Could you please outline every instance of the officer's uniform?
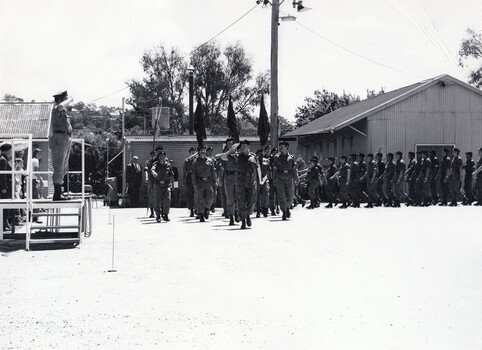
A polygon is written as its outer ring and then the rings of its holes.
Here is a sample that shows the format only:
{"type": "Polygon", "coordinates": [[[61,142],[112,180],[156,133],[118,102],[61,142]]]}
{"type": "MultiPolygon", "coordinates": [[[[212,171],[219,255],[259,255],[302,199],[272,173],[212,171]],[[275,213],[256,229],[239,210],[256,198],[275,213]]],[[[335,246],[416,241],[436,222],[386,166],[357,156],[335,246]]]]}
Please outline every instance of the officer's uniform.
{"type": "Polygon", "coordinates": [[[338,169],[337,167],[334,163],[335,159],[336,158],[332,157],[327,158],[331,161],[331,164],[326,171],[326,191],[327,199],[329,203],[327,207],[331,208],[334,202],[335,203],[336,202],[335,189],[337,183],[337,179],[330,179],[337,173],[338,169]]]}
{"type": "MultiPolygon", "coordinates": [[[[472,185],[473,179],[473,175],[472,175],[475,170],[475,163],[472,158],[466,160],[462,167],[464,170],[464,204],[468,204],[469,205],[473,202],[475,201],[475,197],[474,197],[472,185]]],[[[471,156],[472,156],[472,152],[466,152],[466,156],[470,155],[471,156]]]]}
{"type": "Polygon", "coordinates": [[[270,176],[270,162],[269,158],[264,157],[261,153],[257,158],[258,163],[260,166],[261,174],[261,178],[267,180],[262,184],[258,184],[257,197],[257,210],[258,214],[262,213],[266,217],[268,213],[269,201],[269,191],[270,187],[269,182],[270,176]]]}
{"type": "Polygon", "coordinates": [[[372,160],[367,164],[367,169],[365,177],[366,186],[367,190],[367,207],[372,207],[374,203],[379,201],[377,194],[377,186],[376,175],[378,171],[377,163],[373,160],[373,155],[370,154],[369,156],[372,156],[372,160]],[[373,183],[372,179],[374,179],[373,183]]]}
{"type": "Polygon", "coordinates": [[[184,160],[183,169],[184,182],[186,187],[187,202],[188,210],[193,211],[195,207],[195,196],[193,183],[192,176],[192,165],[194,161],[195,160],[191,158],[191,159],[188,158],[184,160]]]}
{"type": "Polygon", "coordinates": [[[253,212],[255,204],[257,189],[257,168],[255,156],[254,154],[245,154],[239,153],[236,157],[236,173],[235,177],[236,185],[236,197],[240,219],[243,221],[247,219],[253,212]]]}
{"type": "MultiPolygon", "coordinates": [[[[168,216],[170,209],[171,197],[171,193],[173,174],[171,165],[167,162],[165,162],[162,165],[158,159],[153,165],[151,172],[153,176],[154,180],[154,209],[156,213],[156,217],[158,222],[160,221],[161,212],[164,220],[169,222],[168,216]]],[[[161,156],[165,156],[162,151],[161,156]]]]}
{"type": "Polygon", "coordinates": [[[456,207],[457,203],[457,198],[462,197],[461,188],[461,170],[463,163],[462,159],[458,155],[452,159],[450,170],[451,172],[450,178],[451,184],[451,194],[452,200],[451,205],[456,207]]]}
{"type": "Polygon", "coordinates": [[[393,184],[395,175],[396,166],[394,162],[393,161],[393,154],[390,155],[392,155],[392,159],[388,160],[387,158],[386,168],[384,177],[385,183],[385,196],[386,196],[388,200],[387,205],[392,205],[396,199],[393,188],[393,184]]]}
{"type": "Polygon", "coordinates": [[[318,157],[312,157],[311,160],[313,162],[317,162],[312,166],[310,166],[308,170],[306,175],[307,179],[308,194],[310,201],[310,206],[307,208],[314,209],[318,202],[317,190],[320,185],[322,169],[318,162],[318,157]]]}
{"type": "Polygon", "coordinates": [[[448,201],[448,197],[450,190],[450,178],[445,181],[445,177],[446,178],[451,166],[451,160],[449,156],[447,155],[442,158],[440,165],[440,175],[441,203],[442,205],[446,205],[448,201]]]}
{"type": "Polygon", "coordinates": [[[296,164],[294,159],[291,154],[282,155],[284,154],[276,154],[273,161],[274,173],[274,180],[277,192],[280,207],[281,211],[285,214],[290,209],[294,196],[294,180],[296,176],[296,164]]]}
{"type": "Polygon", "coordinates": [[[405,177],[404,177],[406,169],[406,165],[403,159],[399,159],[401,160],[397,160],[395,164],[394,191],[396,203],[394,204],[398,207],[399,207],[401,202],[407,198],[407,194],[405,192],[405,177]]]}
{"type": "Polygon", "coordinates": [[[49,146],[51,150],[51,155],[53,171],[52,179],[55,191],[54,196],[54,200],[61,199],[61,187],[64,181],[64,176],[68,173],[69,159],[71,144],[72,126],[66,112],[65,108],[60,106],[60,102],[67,100],[67,93],[66,91],[53,96],[56,98],[56,104],[53,109],[51,115],[51,119],[49,141],[49,146]]]}
{"type": "Polygon", "coordinates": [[[212,159],[199,157],[192,163],[192,171],[191,175],[196,195],[196,202],[198,215],[199,215],[202,222],[209,212],[213,200],[215,181],[216,181],[214,165],[212,159]]]}

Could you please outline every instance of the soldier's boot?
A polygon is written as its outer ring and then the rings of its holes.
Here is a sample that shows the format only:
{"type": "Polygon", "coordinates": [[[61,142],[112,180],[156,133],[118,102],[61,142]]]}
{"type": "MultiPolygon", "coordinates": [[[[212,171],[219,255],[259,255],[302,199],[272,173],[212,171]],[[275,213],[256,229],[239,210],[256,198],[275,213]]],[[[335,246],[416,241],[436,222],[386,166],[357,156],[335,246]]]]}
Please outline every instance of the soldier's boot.
{"type": "Polygon", "coordinates": [[[331,202],[329,202],[329,204],[324,207],[326,208],[333,208],[333,206],[331,202]]]}
{"type": "Polygon", "coordinates": [[[300,200],[301,202],[302,207],[305,207],[306,201],[302,199],[300,200]]]}
{"type": "Polygon", "coordinates": [[[168,216],[168,214],[164,214],[163,216],[163,220],[167,222],[171,221],[170,220],[168,216]]]}
{"type": "Polygon", "coordinates": [[[205,222],[205,220],[204,215],[200,214],[199,216],[200,222],[205,222]]]}
{"type": "Polygon", "coordinates": [[[341,206],[338,208],[342,209],[346,209],[347,207],[347,203],[345,202],[343,202],[341,206]]]}
{"type": "Polygon", "coordinates": [[[246,220],[244,219],[240,220],[242,221],[241,228],[242,229],[246,229],[246,220]]]}
{"type": "Polygon", "coordinates": [[[235,225],[234,220],[234,216],[232,215],[230,215],[229,218],[230,219],[229,226],[233,226],[235,225]]]}
{"type": "Polygon", "coordinates": [[[240,219],[238,212],[235,212],[234,217],[236,223],[237,223],[241,220],[240,219]]]}
{"type": "Polygon", "coordinates": [[[53,201],[61,201],[68,200],[68,198],[62,195],[62,185],[56,184],[54,184],[54,190],[53,201]]]}
{"type": "Polygon", "coordinates": [[[260,218],[261,214],[261,210],[259,208],[257,211],[256,218],[260,218]]]}
{"type": "Polygon", "coordinates": [[[150,208],[150,214],[149,218],[154,218],[155,217],[153,208],[150,208]]]}
{"type": "Polygon", "coordinates": [[[268,208],[263,208],[262,211],[263,217],[265,217],[265,219],[268,215],[268,208]]]}
{"type": "Polygon", "coordinates": [[[290,218],[291,216],[291,214],[290,209],[287,208],[285,212],[286,214],[286,218],[290,218]]]}
{"type": "Polygon", "coordinates": [[[456,201],[452,201],[448,206],[452,206],[450,207],[454,206],[453,207],[457,206],[457,202],[456,201]]]}
{"type": "Polygon", "coordinates": [[[278,214],[280,214],[280,209],[278,205],[276,208],[276,214],[280,215],[278,214]]]}
{"type": "Polygon", "coordinates": [[[209,208],[205,208],[204,213],[204,217],[205,219],[209,219],[209,212],[210,212],[209,208]]]}
{"type": "Polygon", "coordinates": [[[194,217],[194,211],[192,208],[190,211],[190,217],[194,217]]]}
{"type": "Polygon", "coordinates": [[[248,215],[246,218],[246,223],[248,227],[251,227],[252,223],[250,218],[248,215]]]}
{"type": "Polygon", "coordinates": [[[370,202],[368,202],[366,206],[363,207],[365,208],[373,208],[373,204],[370,202]]]}
{"type": "Polygon", "coordinates": [[[274,209],[271,209],[271,216],[276,216],[277,215],[274,209]]]}
{"type": "Polygon", "coordinates": [[[293,208],[297,206],[298,204],[298,200],[294,199],[292,205],[293,208]]]}
{"type": "Polygon", "coordinates": [[[283,221],[287,220],[286,212],[284,211],[283,210],[282,219],[283,221]]]}
{"type": "Polygon", "coordinates": [[[161,222],[161,218],[160,213],[156,213],[156,222],[160,223],[161,222]]]}

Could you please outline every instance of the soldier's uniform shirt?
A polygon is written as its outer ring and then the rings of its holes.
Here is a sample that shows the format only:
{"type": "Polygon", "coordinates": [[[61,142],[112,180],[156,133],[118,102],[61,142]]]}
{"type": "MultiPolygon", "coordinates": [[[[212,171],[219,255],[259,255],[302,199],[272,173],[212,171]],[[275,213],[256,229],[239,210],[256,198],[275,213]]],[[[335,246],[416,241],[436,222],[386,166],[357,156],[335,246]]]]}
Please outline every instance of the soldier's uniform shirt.
{"type": "Polygon", "coordinates": [[[214,189],[215,173],[214,164],[211,159],[207,158],[200,158],[195,159],[192,165],[192,172],[191,174],[195,190],[196,196],[196,201],[197,209],[198,213],[203,213],[205,209],[210,209],[213,199],[214,189]]]}
{"type": "Polygon", "coordinates": [[[435,158],[431,159],[431,166],[432,164],[431,171],[431,179],[435,179],[439,170],[440,166],[439,161],[437,157],[433,157],[435,158]]]}
{"type": "Polygon", "coordinates": [[[184,162],[183,167],[183,175],[185,180],[185,184],[187,192],[187,199],[188,209],[190,210],[194,209],[194,200],[195,196],[192,178],[191,173],[192,175],[192,165],[195,159],[191,159],[187,158],[184,162]]]}
{"type": "Polygon", "coordinates": [[[465,179],[471,179],[473,178],[472,174],[475,170],[475,163],[473,159],[470,159],[465,162],[462,167],[464,169],[465,173],[465,179]]]}
{"type": "Polygon", "coordinates": [[[446,177],[450,167],[451,167],[451,161],[450,157],[446,156],[448,157],[443,157],[440,163],[440,168],[441,178],[442,180],[446,177]]]}
{"type": "Polygon", "coordinates": [[[386,167],[386,163],[381,160],[376,162],[377,168],[378,168],[378,172],[376,182],[376,192],[378,196],[381,201],[386,201],[384,189],[384,180],[382,177],[383,173],[384,174],[386,167]]]}
{"type": "Polygon", "coordinates": [[[358,164],[358,174],[359,178],[363,177],[365,174],[367,170],[367,165],[365,161],[363,161],[358,164]]]}
{"type": "Polygon", "coordinates": [[[471,158],[470,160],[466,160],[462,167],[463,168],[465,173],[464,178],[464,185],[465,199],[469,202],[473,202],[475,199],[473,192],[472,186],[473,176],[472,174],[475,170],[475,162],[471,158]]]}
{"type": "Polygon", "coordinates": [[[235,157],[236,163],[236,196],[239,214],[240,218],[243,219],[252,214],[254,209],[257,190],[257,168],[255,154],[240,154],[235,157]]]}
{"type": "Polygon", "coordinates": [[[146,172],[147,176],[147,181],[148,179],[147,186],[148,202],[148,206],[149,208],[153,208],[154,204],[154,178],[151,172],[152,167],[155,161],[155,158],[149,158],[145,163],[144,171],[146,172]]]}
{"type": "Polygon", "coordinates": [[[461,158],[457,156],[458,157],[454,157],[451,163],[451,167],[450,165],[452,175],[459,175],[460,177],[460,171],[463,165],[463,162],[461,158]]]}
{"type": "Polygon", "coordinates": [[[153,176],[154,180],[154,209],[157,214],[161,212],[166,215],[169,214],[171,197],[171,178],[174,175],[172,169],[171,165],[168,163],[162,164],[157,161],[153,163],[152,170],[158,174],[153,176]]]}
{"type": "Polygon", "coordinates": [[[395,165],[395,175],[397,182],[400,175],[400,174],[404,174],[406,169],[406,165],[404,161],[402,160],[398,161],[397,161],[395,165]]]}
{"type": "Polygon", "coordinates": [[[59,106],[55,106],[52,111],[51,118],[49,142],[49,146],[51,150],[51,155],[53,170],[52,180],[54,184],[62,185],[65,174],[68,172],[68,164],[71,146],[71,140],[72,128],[65,109],[61,110],[60,111],[59,106]]]}
{"type": "Polygon", "coordinates": [[[430,158],[426,158],[422,164],[422,175],[424,179],[427,178],[427,180],[431,180],[432,162],[430,158]],[[427,175],[428,172],[428,177],[427,175]]]}
{"type": "Polygon", "coordinates": [[[340,182],[346,182],[348,178],[348,170],[350,169],[350,165],[346,163],[342,164],[344,165],[340,165],[340,172],[339,174],[340,182]]]}
{"type": "Polygon", "coordinates": [[[292,155],[290,154],[282,155],[284,154],[276,154],[273,159],[273,165],[276,169],[275,178],[275,183],[280,206],[280,209],[283,211],[290,208],[293,200],[294,194],[294,190],[293,173],[295,170],[296,164],[292,155]]]}
{"type": "Polygon", "coordinates": [[[236,181],[235,178],[237,167],[236,163],[236,159],[234,155],[230,154],[227,158],[227,160],[223,160],[223,165],[224,173],[223,171],[224,176],[223,180],[226,196],[226,208],[229,215],[234,215],[236,202],[236,192],[235,185],[236,181]]]}
{"type": "Polygon", "coordinates": [[[385,183],[386,197],[391,200],[392,200],[396,199],[395,194],[393,190],[393,181],[395,174],[396,166],[394,162],[390,161],[391,162],[387,162],[386,166],[385,175],[385,183]]]}

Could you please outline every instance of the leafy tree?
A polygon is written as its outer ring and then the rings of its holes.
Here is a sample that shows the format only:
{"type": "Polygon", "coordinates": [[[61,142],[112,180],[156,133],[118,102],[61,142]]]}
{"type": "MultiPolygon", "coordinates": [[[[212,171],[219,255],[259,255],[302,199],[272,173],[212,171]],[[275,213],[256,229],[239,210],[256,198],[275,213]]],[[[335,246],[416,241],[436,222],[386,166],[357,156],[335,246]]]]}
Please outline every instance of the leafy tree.
{"type": "Polygon", "coordinates": [[[343,107],[356,102],[360,101],[360,97],[356,95],[348,94],[344,92],[340,95],[323,89],[323,91],[315,90],[314,97],[306,97],[304,105],[297,108],[295,115],[296,127],[300,127],[315,119],[332,112],[339,108],[343,107]]]}
{"type": "Polygon", "coordinates": [[[10,94],[4,94],[3,99],[1,99],[5,102],[13,103],[24,102],[24,99],[20,98],[10,94]]]}
{"type": "MultiPolygon", "coordinates": [[[[461,47],[459,51],[459,65],[463,67],[466,66],[466,62],[470,59],[477,60],[482,58],[482,31],[477,32],[469,28],[467,32],[468,37],[464,38],[462,42],[461,47]]],[[[482,88],[482,64],[476,69],[471,71],[469,75],[469,83],[474,85],[478,88],[482,88]]]]}

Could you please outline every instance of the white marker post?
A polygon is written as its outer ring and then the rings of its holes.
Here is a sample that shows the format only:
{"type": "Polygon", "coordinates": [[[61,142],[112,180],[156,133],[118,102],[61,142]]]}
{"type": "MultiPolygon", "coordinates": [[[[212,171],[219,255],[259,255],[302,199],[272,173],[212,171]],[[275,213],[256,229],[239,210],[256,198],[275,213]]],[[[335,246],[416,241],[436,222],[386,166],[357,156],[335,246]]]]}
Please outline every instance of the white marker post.
{"type": "Polygon", "coordinates": [[[115,217],[113,217],[112,230],[112,268],[107,272],[117,272],[116,268],[115,270],[114,267],[114,262],[115,254],[114,256],[115,250],[114,252],[115,240],[115,217]]]}
{"type": "Polygon", "coordinates": [[[109,220],[108,225],[112,225],[111,218],[111,209],[109,205],[109,210],[108,214],[109,220]]]}

